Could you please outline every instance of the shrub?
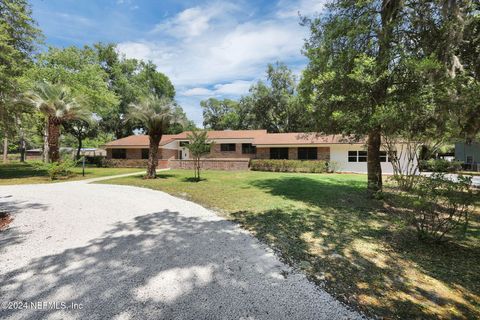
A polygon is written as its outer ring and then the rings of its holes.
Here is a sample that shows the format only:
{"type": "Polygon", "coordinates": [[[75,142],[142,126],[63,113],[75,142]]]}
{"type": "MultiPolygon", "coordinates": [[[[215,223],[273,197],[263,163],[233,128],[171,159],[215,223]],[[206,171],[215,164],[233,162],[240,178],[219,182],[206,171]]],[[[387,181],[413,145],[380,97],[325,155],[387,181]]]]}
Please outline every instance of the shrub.
{"type": "Polygon", "coordinates": [[[422,160],[419,162],[419,166],[421,171],[440,172],[456,172],[461,170],[462,168],[462,162],[458,161],[450,161],[442,159],[431,159],[429,160],[422,160]]]}
{"type": "Polygon", "coordinates": [[[313,173],[317,173],[334,172],[336,169],[336,164],[332,162],[330,163],[321,160],[315,161],[289,160],[274,160],[266,159],[264,160],[256,159],[250,161],[250,168],[255,171],[262,171],[285,172],[296,172],[313,173]]]}
{"type": "Polygon", "coordinates": [[[457,231],[461,231],[465,232],[468,222],[468,217],[472,209],[474,202],[474,195],[471,186],[471,177],[459,176],[458,181],[452,181],[445,177],[444,173],[436,173],[429,177],[421,177],[414,190],[411,197],[414,220],[419,238],[437,241],[441,241],[446,235],[457,231]]]}
{"type": "Polygon", "coordinates": [[[38,170],[46,170],[51,180],[56,180],[60,176],[69,176],[73,174],[72,169],[76,166],[76,162],[70,159],[66,159],[60,162],[53,162],[51,163],[35,162],[31,164],[38,170]]]}
{"type": "Polygon", "coordinates": [[[98,167],[104,167],[104,161],[105,157],[103,156],[86,156],[85,159],[85,163],[90,165],[94,165],[98,167]]]}

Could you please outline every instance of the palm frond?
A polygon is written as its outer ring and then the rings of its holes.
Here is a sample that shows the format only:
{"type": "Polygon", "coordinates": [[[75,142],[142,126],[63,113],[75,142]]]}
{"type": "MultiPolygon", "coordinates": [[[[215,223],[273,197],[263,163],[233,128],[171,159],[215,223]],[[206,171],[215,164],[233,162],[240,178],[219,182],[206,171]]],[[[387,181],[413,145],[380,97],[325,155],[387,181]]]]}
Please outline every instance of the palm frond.
{"type": "Polygon", "coordinates": [[[173,110],[174,105],[172,100],[167,98],[159,98],[154,96],[150,96],[143,99],[138,103],[132,104],[129,107],[129,111],[127,116],[127,120],[136,123],[145,130],[148,135],[160,135],[164,133],[170,125],[176,122],[173,110]]]}
{"type": "Polygon", "coordinates": [[[46,82],[38,82],[32,90],[25,95],[25,102],[33,106],[46,116],[54,118],[58,123],[62,123],[66,121],[79,119],[87,121],[90,120],[91,114],[82,96],[72,94],[72,92],[67,87],[60,85],[56,85],[46,82]]]}

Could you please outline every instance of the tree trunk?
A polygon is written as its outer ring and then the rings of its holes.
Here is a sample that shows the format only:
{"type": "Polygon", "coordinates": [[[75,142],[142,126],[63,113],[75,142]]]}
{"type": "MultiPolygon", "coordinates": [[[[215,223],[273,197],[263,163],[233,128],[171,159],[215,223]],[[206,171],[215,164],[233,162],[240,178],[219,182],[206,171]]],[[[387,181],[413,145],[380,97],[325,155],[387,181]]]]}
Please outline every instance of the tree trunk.
{"type": "MultiPolygon", "coordinates": [[[[372,115],[376,107],[384,104],[387,98],[390,79],[386,78],[385,73],[388,73],[389,63],[391,59],[391,44],[393,40],[393,32],[399,10],[403,5],[403,0],[383,0],[381,10],[381,29],[378,33],[378,54],[376,60],[377,64],[376,69],[377,76],[380,79],[373,90],[372,101],[373,110],[372,115]]],[[[367,156],[368,190],[372,192],[382,191],[382,175],[380,159],[381,133],[382,129],[378,123],[368,134],[368,152],[367,156]]]]}
{"type": "Polygon", "coordinates": [[[155,179],[156,177],[156,169],[158,162],[158,151],[159,145],[161,138],[162,135],[150,135],[149,138],[150,143],[149,146],[149,157],[148,162],[147,175],[144,177],[147,179],[155,179]]]}
{"type": "Polygon", "coordinates": [[[376,192],[382,189],[382,174],[380,158],[381,135],[379,130],[373,130],[368,135],[368,142],[367,161],[368,183],[368,190],[371,192],[376,192]]]}
{"type": "Polygon", "coordinates": [[[8,138],[6,137],[4,137],[3,146],[3,163],[7,163],[8,159],[7,160],[8,152],[8,138]]]}
{"type": "Polygon", "coordinates": [[[197,181],[200,181],[201,180],[200,173],[200,155],[197,159],[196,167],[197,173],[197,181]]]}
{"type": "Polygon", "coordinates": [[[78,146],[76,156],[77,161],[79,158],[80,160],[80,155],[83,143],[83,140],[81,136],[78,136],[77,138],[78,142],[78,146]]]}
{"type": "Polygon", "coordinates": [[[47,136],[48,144],[48,154],[51,162],[58,162],[60,159],[59,147],[60,129],[60,124],[51,117],[49,117],[48,122],[48,138],[47,136]]]}
{"type": "Polygon", "coordinates": [[[49,136],[48,131],[48,118],[45,122],[45,125],[43,139],[43,159],[44,163],[48,163],[49,161],[49,153],[48,136],[49,136]]]}
{"type": "Polygon", "coordinates": [[[20,144],[20,160],[21,162],[25,162],[26,158],[26,145],[24,137],[23,131],[22,129],[20,144]]]}

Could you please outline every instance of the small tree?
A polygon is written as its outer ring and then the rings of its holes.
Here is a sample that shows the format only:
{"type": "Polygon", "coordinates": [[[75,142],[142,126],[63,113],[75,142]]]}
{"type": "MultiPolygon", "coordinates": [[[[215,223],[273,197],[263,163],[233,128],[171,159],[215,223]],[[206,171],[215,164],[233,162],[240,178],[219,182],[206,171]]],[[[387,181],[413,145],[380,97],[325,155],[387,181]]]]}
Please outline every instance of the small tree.
{"type": "Polygon", "coordinates": [[[178,122],[174,117],[173,112],[173,103],[171,99],[167,97],[159,97],[153,95],[146,97],[136,104],[131,104],[130,107],[127,119],[140,128],[144,130],[149,137],[149,155],[147,169],[146,179],[156,179],[156,169],[158,162],[158,154],[159,144],[163,135],[168,129],[171,124],[178,122]]]}
{"type": "Polygon", "coordinates": [[[189,144],[187,146],[194,160],[194,178],[196,181],[200,181],[201,157],[204,155],[209,153],[212,145],[212,143],[208,141],[207,135],[207,131],[200,131],[193,130],[192,133],[187,136],[189,140],[189,144]]]}
{"type": "Polygon", "coordinates": [[[42,113],[46,119],[46,124],[47,136],[49,159],[53,162],[57,162],[60,160],[59,145],[61,126],[67,122],[81,119],[86,121],[90,118],[91,113],[83,101],[83,98],[78,95],[73,94],[70,89],[65,86],[53,84],[46,82],[39,82],[31,92],[27,93],[26,100],[28,104],[32,105],[42,113]]]}

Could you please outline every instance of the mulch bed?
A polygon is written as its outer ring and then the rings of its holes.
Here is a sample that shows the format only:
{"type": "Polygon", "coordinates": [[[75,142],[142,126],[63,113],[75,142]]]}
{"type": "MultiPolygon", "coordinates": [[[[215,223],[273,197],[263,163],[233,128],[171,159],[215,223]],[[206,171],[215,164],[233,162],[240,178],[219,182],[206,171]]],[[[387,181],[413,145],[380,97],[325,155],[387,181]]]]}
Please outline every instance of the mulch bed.
{"type": "Polygon", "coordinates": [[[0,231],[1,231],[7,228],[8,226],[13,220],[12,216],[9,213],[5,212],[0,212],[0,231]]]}

